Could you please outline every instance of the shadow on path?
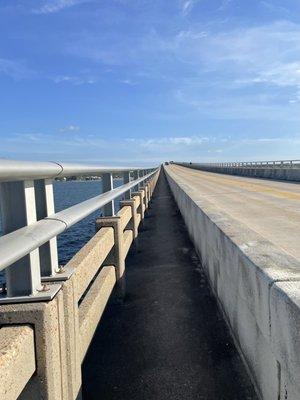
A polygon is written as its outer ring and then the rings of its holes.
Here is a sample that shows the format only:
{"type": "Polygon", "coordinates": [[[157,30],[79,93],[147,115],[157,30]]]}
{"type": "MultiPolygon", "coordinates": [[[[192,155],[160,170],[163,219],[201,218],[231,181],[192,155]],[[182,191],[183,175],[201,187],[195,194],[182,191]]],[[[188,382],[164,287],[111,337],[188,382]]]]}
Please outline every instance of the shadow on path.
{"type": "Polygon", "coordinates": [[[160,177],[138,238],[127,258],[127,293],[124,304],[109,304],[104,313],[83,365],[83,400],[252,400],[257,399],[251,383],[212,295],[200,264],[189,238],[183,221],[172,196],[163,172],[160,177]]]}

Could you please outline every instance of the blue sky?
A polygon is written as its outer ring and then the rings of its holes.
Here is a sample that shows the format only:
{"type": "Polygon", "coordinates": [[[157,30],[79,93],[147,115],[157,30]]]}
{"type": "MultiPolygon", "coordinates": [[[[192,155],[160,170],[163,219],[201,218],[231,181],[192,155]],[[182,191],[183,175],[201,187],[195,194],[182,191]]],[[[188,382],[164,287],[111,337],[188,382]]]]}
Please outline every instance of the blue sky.
{"type": "Polygon", "coordinates": [[[300,158],[300,4],[299,0],[56,0],[0,0],[0,157],[26,159],[98,162],[108,164],[147,164],[170,159],[202,161],[278,159],[300,158]]]}

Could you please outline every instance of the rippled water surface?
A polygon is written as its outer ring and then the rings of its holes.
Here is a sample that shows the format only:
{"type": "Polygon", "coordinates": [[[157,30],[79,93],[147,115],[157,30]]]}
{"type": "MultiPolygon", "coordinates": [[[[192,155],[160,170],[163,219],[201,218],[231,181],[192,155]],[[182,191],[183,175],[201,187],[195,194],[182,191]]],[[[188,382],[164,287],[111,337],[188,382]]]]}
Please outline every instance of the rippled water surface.
{"type": "MultiPolygon", "coordinates": [[[[69,261],[72,257],[95,233],[95,219],[101,215],[101,210],[98,210],[73,226],[65,232],[58,236],[58,247],[59,263],[64,264],[69,261]]],[[[57,212],[102,193],[102,182],[99,180],[95,181],[72,181],[62,182],[58,181],[53,184],[54,191],[55,211],[57,212]]],[[[117,187],[123,183],[121,178],[114,180],[114,186],[117,187]]],[[[115,205],[117,211],[119,207],[119,199],[116,198],[115,205]]],[[[1,233],[1,224],[0,226],[0,235],[1,233]]]]}

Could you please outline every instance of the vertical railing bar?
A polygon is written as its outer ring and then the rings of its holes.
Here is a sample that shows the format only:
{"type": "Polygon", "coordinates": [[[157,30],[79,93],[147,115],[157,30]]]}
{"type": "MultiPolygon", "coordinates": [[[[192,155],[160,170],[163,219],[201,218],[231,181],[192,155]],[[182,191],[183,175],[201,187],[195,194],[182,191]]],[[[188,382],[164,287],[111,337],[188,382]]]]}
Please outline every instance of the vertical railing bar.
{"type": "MultiPolygon", "coordinates": [[[[51,179],[46,179],[42,180],[35,180],[35,194],[36,204],[37,220],[40,220],[51,215],[55,213],[54,201],[53,188],[53,184],[51,179]]],[[[57,242],[57,238],[55,237],[46,243],[41,246],[39,252],[41,271],[41,277],[51,277],[55,276],[58,271],[58,261],[57,242]]]]}
{"type": "MultiPolygon", "coordinates": [[[[102,175],[102,179],[103,193],[107,192],[113,189],[113,174],[111,173],[106,173],[102,175]]],[[[103,212],[104,216],[111,216],[115,215],[115,213],[114,200],[113,200],[107,204],[103,207],[103,212]]]]}
{"type": "MultiPolygon", "coordinates": [[[[32,224],[37,221],[36,214],[35,187],[33,179],[24,181],[2,183],[0,186],[0,199],[2,219],[3,229],[4,235],[25,226],[32,224]]],[[[23,296],[34,295],[37,291],[41,289],[41,277],[40,270],[39,249],[35,249],[27,255],[13,264],[5,270],[6,276],[7,296],[11,297],[16,296],[23,296]]]]}
{"type": "MultiPolygon", "coordinates": [[[[139,172],[138,170],[134,170],[134,171],[133,175],[135,181],[136,180],[139,178],[139,172]]],[[[135,185],[137,186],[134,186],[133,191],[136,191],[134,192],[138,191],[139,187],[139,185],[135,185]]]]}
{"type": "MultiPolygon", "coordinates": [[[[125,171],[123,174],[123,183],[125,184],[130,182],[131,178],[131,176],[130,171],[125,171]]],[[[131,197],[131,189],[129,190],[128,191],[124,193],[124,198],[125,200],[129,200],[131,197]]]]}

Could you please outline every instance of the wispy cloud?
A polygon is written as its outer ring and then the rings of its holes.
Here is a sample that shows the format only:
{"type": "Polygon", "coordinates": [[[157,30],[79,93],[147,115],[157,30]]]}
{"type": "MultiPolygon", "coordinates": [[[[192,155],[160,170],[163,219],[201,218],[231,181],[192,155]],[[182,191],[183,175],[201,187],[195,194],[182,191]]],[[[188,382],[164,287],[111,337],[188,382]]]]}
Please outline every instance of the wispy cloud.
{"type": "Polygon", "coordinates": [[[75,85],[82,85],[86,84],[91,85],[97,83],[98,79],[97,77],[89,75],[91,74],[89,73],[80,73],[80,75],[60,75],[52,76],[50,79],[55,83],[59,84],[63,83],[67,83],[75,85]]]}
{"type": "Polygon", "coordinates": [[[130,79],[120,79],[119,82],[129,86],[136,86],[138,83],[137,82],[130,79]]]}
{"type": "Polygon", "coordinates": [[[58,12],[70,7],[74,6],[91,1],[94,1],[92,0],[51,0],[53,1],[48,1],[44,2],[41,6],[32,10],[33,13],[38,14],[50,14],[58,12]]]}
{"type": "Polygon", "coordinates": [[[233,0],[222,0],[220,6],[219,5],[218,11],[223,11],[227,9],[225,8],[228,8],[233,2],[233,0]]]}
{"type": "Polygon", "coordinates": [[[215,139],[210,138],[203,136],[181,136],[175,137],[172,136],[168,137],[163,137],[143,139],[127,138],[127,142],[134,144],[132,145],[137,145],[144,148],[152,149],[163,146],[165,150],[167,146],[170,147],[175,148],[173,147],[192,146],[200,146],[215,139]]]}
{"type": "Polygon", "coordinates": [[[61,158],[63,160],[72,159],[78,161],[83,159],[88,162],[92,161],[125,164],[136,163],[139,159],[143,165],[146,161],[150,163],[172,160],[214,161],[219,160],[228,161],[232,160],[263,159],[270,159],[270,153],[273,158],[281,158],[298,157],[297,150],[300,144],[300,135],[278,136],[266,136],[262,135],[258,137],[248,136],[208,136],[196,135],[153,137],[143,139],[135,138],[120,139],[112,138],[104,138],[93,135],[84,135],[79,133],[71,137],[66,136],[62,137],[56,134],[45,134],[32,132],[13,134],[3,140],[2,146],[3,154],[18,154],[22,152],[23,156],[34,154],[44,157],[55,159],[61,158]],[[57,140],[61,141],[58,149],[56,144],[57,140]]]}
{"type": "Polygon", "coordinates": [[[37,132],[26,132],[24,133],[17,133],[10,136],[6,139],[9,142],[20,142],[24,143],[33,142],[39,142],[44,139],[45,135],[41,133],[37,132]]]}
{"type": "Polygon", "coordinates": [[[186,79],[185,73],[191,76],[191,71],[193,67],[193,79],[199,79],[207,73],[214,73],[214,79],[219,76],[223,81],[240,79],[240,82],[257,83],[262,81],[281,86],[294,84],[298,85],[298,81],[300,58],[300,25],[287,21],[281,21],[263,25],[240,28],[217,32],[200,29],[192,25],[187,30],[179,30],[174,36],[159,35],[155,30],[142,36],[129,39],[99,36],[86,32],[78,35],[76,40],[68,44],[67,50],[72,54],[111,66],[123,66],[142,67],[146,70],[150,66],[160,72],[160,76],[164,75],[169,76],[169,67],[176,62],[178,66],[186,67],[181,69],[180,79],[186,79]],[[109,40],[110,46],[105,46],[109,40]],[[157,64],[152,64],[155,58],[157,64]]]}
{"type": "Polygon", "coordinates": [[[280,15],[281,19],[284,15],[286,17],[290,17],[291,15],[291,10],[286,7],[285,7],[281,4],[275,4],[274,2],[270,1],[262,1],[264,0],[260,1],[260,5],[270,12],[273,13],[280,15]]]}
{"type": "Polygon", "coordinates": [[[16,80],[31,78],[36,76],[36,72],[27,67],[26,63],[23,61],[0,58],[0,73],[7,75],[16,80]]]}
{"type": "Polygon", "coordinates": [[[71,124],[69,125],[64,127],[60,129],[60,132],[65,133],[71,133],[78,132],[80,131],[80,127],[76,125],[71,124]]]}
{"type": "Polygon", "coordinates": [[[185,0],[181,1],[181,7],[183,15],[187,15],[191,12],[193,8],[200,0],[185,0]]]}

